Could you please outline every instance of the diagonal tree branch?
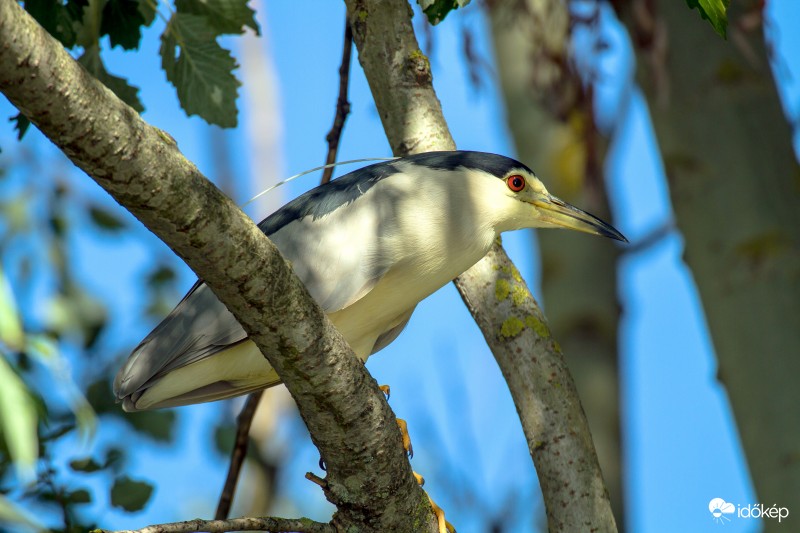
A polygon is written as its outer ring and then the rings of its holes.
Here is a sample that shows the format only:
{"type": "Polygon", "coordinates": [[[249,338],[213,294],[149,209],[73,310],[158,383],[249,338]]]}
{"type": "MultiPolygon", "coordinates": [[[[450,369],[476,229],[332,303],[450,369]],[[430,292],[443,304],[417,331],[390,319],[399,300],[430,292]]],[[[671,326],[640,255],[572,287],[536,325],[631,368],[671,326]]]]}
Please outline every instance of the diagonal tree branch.
{"type": "Polygon", "coordinates": [[[181,154],[171,137],[146,123],[72,59],[66,51],[13,0],[0,0],[0,91],[79,167],[185,260],[231,310],[283,380],[298,406],[313,439],[328,467],[325,495],[338,508],[332,523],[341,528],[411,531],[434,520],[424,493],[417,486],[402,450],[399,430],[380,389],[265,235],[181,154]]]}
{"type": "MultiPolygon", "coordinates": [[[[558,197],[605,219],[611,214],[605,191],[602,165],[612,131],[600,132],[595,121],[594,87],[602,75],[597,70],[602,57],[599,19],[602,7],[599,2],[577,14],[562,0],[495,0],[486,12],[490,17],[497,72],[505,103],[506,119],[518,156],[534,165],[548,181],[548,189],[558,197]],[[578,33],[592,36],[595,42],[590,53],[597,56],[578,73],[581,53],[573,45],[573,36],[578,33]]],[[[617,331],[622,310],[616,291],[617,261],[622,248],[602,239],[593,239],[573,232],[540,231],[536,237],[542,260],[542,294],[551,331],[560,342],[585,409],[617,524],[624,530],[622,458],[623,453],[620,426],[617,331]]]]}
{"type": "MultiPolygon", "coordinates": [[[[550,531],[617,531],[585,416],[562,354],[552,338],[540,309],[499,242],[485,258],[455,281],[456,286],[473,314],[506,377],[522,423],[543,492],[550,531]]],[[[411,10],[406,0],[345,0],[360,61],[374,96],[386,133],[395,155],[434,150],[453,150],[455,144],[445,122],[439,101],[433,89],[430,64],[419,48],[411,22],[411,10]]]]}

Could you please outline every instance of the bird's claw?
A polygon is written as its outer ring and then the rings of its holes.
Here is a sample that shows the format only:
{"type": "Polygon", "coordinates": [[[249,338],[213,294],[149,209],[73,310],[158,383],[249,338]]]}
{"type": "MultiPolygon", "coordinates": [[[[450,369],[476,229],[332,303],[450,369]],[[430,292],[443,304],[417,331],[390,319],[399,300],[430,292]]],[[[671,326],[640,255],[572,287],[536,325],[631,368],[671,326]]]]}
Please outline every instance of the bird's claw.
{"type": "Polygon", "coordinates": [[[407,423],[404,419],[397,418],[396,421],[401,433],[403,445],[403,449],[407,452],[409,458],[413,458],[413,448],[410,437],[408,433],[407,423]]]}
{"type": "Polygon", "coordinates": [[[390,386],[388,385],[380,385],[379,388],[384,394],[387,400],[388,401],[390,397],[390,386]]]}

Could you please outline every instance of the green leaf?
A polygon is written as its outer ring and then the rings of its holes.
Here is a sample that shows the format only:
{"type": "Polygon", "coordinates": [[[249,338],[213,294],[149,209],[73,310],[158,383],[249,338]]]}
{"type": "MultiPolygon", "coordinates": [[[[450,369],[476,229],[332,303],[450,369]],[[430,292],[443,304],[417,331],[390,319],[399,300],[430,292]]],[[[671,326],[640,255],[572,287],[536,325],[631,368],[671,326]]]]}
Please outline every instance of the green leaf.
{"type": "Polygon", "coordinates": [[[145,434],[155,440],[161,442],[170,442],[173,438],[173,431],[175,424],[176,416],[174,411],[163,410],[159,411],[150,411],[130,413],[124,418],[138,431],[145,434]]]}
{"type": "Polygon", "coordinates": [[[177,89],[178,97],[182,107],[188,115],[196,114],[208,122],[223,127],[235,127],[237,123],[237,111],[236,102],[239,83],[232,73],[237,66],[230,52],[220,47],[215,38],[215,33],[209,25],[205,17],[180,13],[176,13],[170,20],[162,37],[161,54],[163,67],[169,80],[177,89]]]}
{"type": "MultiPolygon", "coordinates": [[[[5,231],[9,234],[16,234],[30,232],[33,223],[29,210],[33,203],[31,194],[26,191],[21,191],[17,194],[8,194],[6,198],[0,204],[0,217],[2,217],[5,231]]],[[[30,267],[30,257],[24,256],[20,261],[18,271],[20,278],[20,283],[25,283],[29,281],[30,267]]],[[[40,222],[37,218],[36,224],[40,222]]]]}
{"type": "Polygon", "coordinates": [[[123,449],[117,448],[112,448],[107,451],[103,468],[111,468],[117,471],[123,465],[125,458],[125,453],[123,449]]]}
{"type": "Polygon", "coordinates": [[[157,7],[157,3],[151,0],[139,0],[139,11],[144,19],[144,25],[149,27],[155,19],[157,13],[156,9],[157,7]]]}
{"type": "Polygon", "coordinates": [[[119,45],[124,49],[129,50],[138,48],[141,38],[141,28],[146,22],[144,15],[140,10],[140,0],[107,0],[102,12],[102,19],[100,29],[100,36],[108,35],[112,47],[119,45]]]}
{"type": "Polygon", "coordinates": [[[431,24],[435,25],[442,21],[447,15],[451,11],[469,4],[470,0],[417,0],[420,6],[431,24]]]}
{"type": "Polygon", "coordinates": [[[146,482],[133,480],[126,476],[116,478],[111,489],[111,502],[114,507],[119,507],[126,511],[131,512],[141,510],[147,503],[152,494],[153,486],[146,482]]]}
{"type": "Polygon", "coordinates": [[[25,353],[44,365],[51,375],[52,381],[61,390],[69,405],[70,409],[74,415],[79,433],[85,438],[89,438],[95,433],[97,421],[95,413],[72,378],[71,373],[68,366],[62,357],[54,341],[42,333],[38,335],[27,335],[25,353]]]}
{"type": "Polygon", "coordinates": [[[121,411],[114,401],[115,397],[110,386],[110,381],[106,376],[102,376],[90,384],[86,390],[86,396],[87,400],[97,414],[103,414],[108,412],[117,413],[121,411]]]}
{"type": "Polygon", "coordinates": [[[180,13],[205,16],[209,25],[215,30],[216,34],[242,34],[246,25],[251,28],[260,36],[260,29],[255,19],[255,12],[247,4],[247,0],[176,0],[176,11],[180,13]]]}
{"type": "Polygon", "coordinates": [[[80,3],[84,4],[80,11],[80,23],[76,28],[76,37],[75,44],[85,49],[98,46],[101,35],[100,28],[102,23],[103,9],[106,0],[67,0],[69,4],[75,3],[76,4],[80,3]]]}
{"type": "Polygon", "coordinates": [[[94,205],[89,208],[89,214],[92,221],[98,228],[108,231],[117,231],[125,228],[127,226],[114,213],[102,207],[94,205]]]}
{"type": "Polygon", "coordinates": [[[88,473],[92,473],[103,469],[103,466],[97,463],[93,458],[87,457],[88,458],[77,459],[70,461],[69,465],[72,470],[79,472],[88,473]]]}
{"type": "Polygon", "coordinates": [[[21,322],[19,317],[13,291],[0,265],[0,341],[9,348],[15,351],[19,351],[23,349],[25,342],[25,337],[21,322]]]}
{"type": "Polygon", "coordinates": [[[63,237],[67,229],[68,222],[61,213],[51,213],[48,218],[48,222],[50,229],[53,233],[55,237],[59,238],[63,237]]]}
{"type": "Polygon", "coordinates": [[[8,121],[15,122],[14,129],[17,130],[17,136],[18,140],[22,139],[31,123],[27,117],[21,113],[19,113],[15,116],[10,118],[8,121]]]}
{"type": "Polygon", "coordinates": [[[147,275],[147,286],[154,288],[160,288],[172,282],[176,279],[176,274],[173,268],[165,264],[161,264],[147,275]]]}
{"type": "Polygon", "coordinates": [[[91,496],[87,489],[78,489],[77,490],[67,493],[66,498],[66,502],[73,504],[85,504],[91,502],[91,496]]]}
{"type": "Polygon", "coordinates": [[[99,48],[96,46],[87,47],[78,60],[84,67],[123,101],[129,105],[138,112],[143,112],[144,108],[138,97],[138,88],[129,84],[126,79],[112,75],[105,68],[99,53],[99,48]]]}
{"type": "Polygon", "coordinates": [[[66,6],[59,0],[25,0],[25,8],[32,17],[43,27],[66,47],[70,48],[75,45],[77,34],[76,28],[81,18],[83,6],[73,3],[66,6]]]}
{"type": "Polygon", "coordinates": [[[25,384],[7,361],[4,354],[0,353],[0,430],[7,444],[10,455],[16,466],[20,476],[25,478],[34,476],[34,466],[38,456],[37,416],[35,403],[25,384]]]}
{"type": "Polygon", "coordinates": [[[708,20],[718,34],[726,39],[727,23],[727,9],[729,4],[729,0],[685,0],[690,9],[697,9],[700,13],[703,19],[708,20]]]}

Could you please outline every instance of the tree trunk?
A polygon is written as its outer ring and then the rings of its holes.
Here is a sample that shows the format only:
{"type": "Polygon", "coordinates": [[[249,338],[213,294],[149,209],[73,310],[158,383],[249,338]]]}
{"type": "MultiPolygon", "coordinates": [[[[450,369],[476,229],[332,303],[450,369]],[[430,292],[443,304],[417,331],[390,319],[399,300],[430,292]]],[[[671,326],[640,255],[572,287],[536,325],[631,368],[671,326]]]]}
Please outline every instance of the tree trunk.
{"type": "MultiPolygon", "coordinates": [[[[719,363],[718,378],[728,392],[760,503],[788,507],[794,515],[800,506],[800,388],[796,384],[800,371],[800,174],[791,143],[792,135],[770,73],[769,48],[765,46],[760,8],[744,13],[740,2],[731,3],[728,41],[721,39],[682,2],[634,2],[625,18],[637,50],[640,83],[645,90],[663,157],[677,223],[685,239],[685,259],[693,273],[700,294],[719,363]]],[[[763,521],[767,529],[793,528],[773,520],[763,521]]]]}

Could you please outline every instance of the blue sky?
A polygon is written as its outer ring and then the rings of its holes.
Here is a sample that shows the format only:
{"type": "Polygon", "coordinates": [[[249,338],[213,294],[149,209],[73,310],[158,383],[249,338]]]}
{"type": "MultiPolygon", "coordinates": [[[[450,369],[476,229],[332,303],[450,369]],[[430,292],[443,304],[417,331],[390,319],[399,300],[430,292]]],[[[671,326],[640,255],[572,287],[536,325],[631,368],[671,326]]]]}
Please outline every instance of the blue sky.
{"type": "MultiPolygon", "coordinates": [[[[719,526],[710,520],[707,502],[717,496],[734,503],[755,503],[727,398],[714,379],[716,364],[691,276],[681,261],[682,239],[675,231],[652,248],[621,260],[618,279],[625,314],[621,326],[621,375],[629,526],[631,531],[712,531],[719,526]]],[[[398,416],[407,418],[416,453],[411,466],[426,477],[429,492],[445,510],[460,509],[447,515],[461,532],[482,531],[483,518],[497,515],[513,497],[522,503],[511,509],[513,531],[535,531],[541,500],[524,437],[506,386],[493,359],[454,288],[449,284],[419,306],[406,331],[389,347],[369,360],[368,368],[379,382],[392,384],[391,404],[398,416]]],[[[333,117],[344,11],[342,3],[318,0],[305,2],[269,2],[258,14],[278,79],[277,156],[271,166],[276,176],[265,176],[262,168],[251,168],[246,129],[251,116],[246,98],[241,101],[242,127],[226,134],[240,181],[241,201],[256,193],[262,183],[319,165],[325,154],[324,138],[333,117]]],[[[144,513],[129,515],[95,506],[104,527],[140,527],[148,523],[211,515],[224,474],[225,463],[207,446],[208,430],[225,407],[216,404],[179,409],[181,434],[176,447],[142,447],[131,466],[131,474],[160,483],[152,504],[144,513]],[[210,483],[196,484],[194,476],[207,476],[210,483]]],[[[463,24],[475,31],[481,55],[492,58],[484,26],[475,5],[435,27],[434,83],[458,147],[513,155],[495,82],[487,72],[484,87],[476,91],[470,84],[460,55],[459,28],[463,24]]],[[[617,227],[633,241],[671,218],[667,191],[644,100],[635,94],[612,145],[607,168],[617,227]]],[[[153,326],[136,322],[143,302],[134,290],[119,289],[136,284],[154,256],[170,253],[142,228],[119,242],[90,231],[74,240],[81,278],[113,308],[116,320],[109,350],[129,350],[153,326]]],[[[144,118],[174,136],[185,154],[212,178],[214,170],[206,149],[210,130],[197,117],[185,118],[157,63],[158,33],[162,30],[158,21],[145,37],[142,51],[134,56],[116,52],[107,55],[110,70],[131,76],[147,109],[144,118]]],[[[317,454],[295,422],[278,431],[276,440],[297,450],[281,479],[295,499],[281,504],[280,512],[326,520],[332,511],[317,488],[302,478],[307,470],[317,471],[317,454]]],[[[339,159],[391,156],[367,84],[354,56],[350,92],[351,108],[339,159]]],[[[793,74],[780,82],[797,117],[799,59],[797,36],[788,31],[800,17],[800,3],[786,2],[775,4],[778,54],[793,74]]],[[[505,246],[537,294],[538,263],[532,231],[504,235],[505,246]]],[[[612,27],[615,60],[620,69],[630,68],[625,38],[612,27]]],[[[105,427],[86,450],[99,450],[116,439],[121,428],[105,427]]],[[[316,185],[317,176],[308,176],[282,189],[284,200],[316,185]]],[[[101,201],[113,203],[84,176],[75,173],[74,183],[101,201]]],[[[725,531],[757,531],[758,521],[740,519],[727,524],[725,531]]],[[[34,131],[23,142],[50,155],[54,150],[34,131]]],[[[0,128],[0,143],[7,152],[14,143],[10,126],[0,128]]],[[[268,213],[261,203],[249,211],[258,220],[268,213]]],[[[186,289],[195,278],[184,268],[181,281],[186,289]]],[[[0,115],[10,116],[14,111],[2,100],[0,115]]]]}

